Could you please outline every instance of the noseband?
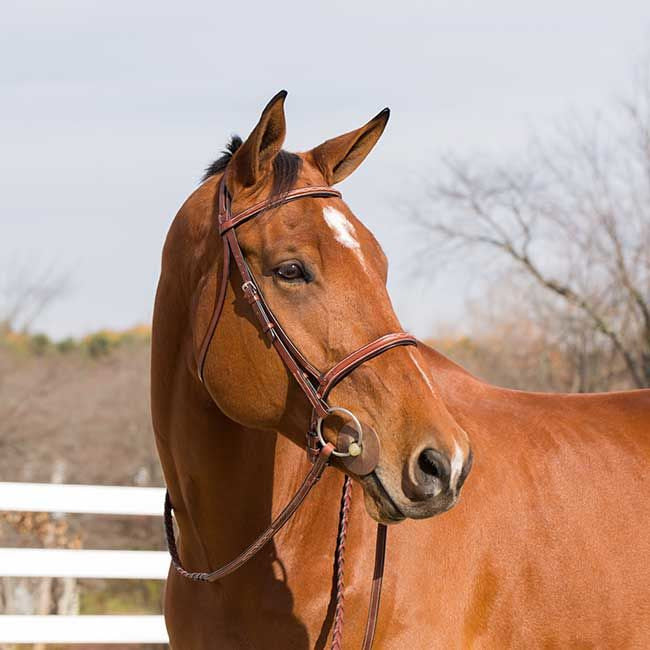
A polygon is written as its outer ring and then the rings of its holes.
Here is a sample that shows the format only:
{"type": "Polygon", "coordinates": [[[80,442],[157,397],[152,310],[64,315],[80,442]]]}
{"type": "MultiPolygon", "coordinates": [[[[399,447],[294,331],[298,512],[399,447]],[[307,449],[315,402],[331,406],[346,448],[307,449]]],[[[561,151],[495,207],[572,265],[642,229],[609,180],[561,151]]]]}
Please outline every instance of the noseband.
{"type": "MultiPolygon", "coordinates": [[[[168,493],[165,502],[165,530],[173,566],[185,578],[203,582],[214,582],[235,571],[255,555],[288,521],[317,482],[333,456],[339,457],[339,462],[352,473],[369,474],[376,467],[379,457],[379,440],[372,428],[363,425],[353,413],[341,407],[328,405],[327,396],[338,383],[362,364],[394,347],[417,344],[415,337],[403,332],[386,334],[349,354],[325,372],[321,372],[307,360],[283,329],[266,301],[241,249],[236,233],[237,227],[266,211],[304,197],[341,198],[341,193],[327,186],[310,186],[296,189],[258,203],[233,215],[231,211],[231,200],[224,173],[217,190],[217,225],[223,244],[223,263],[220,283],[213,313],[197,357],[198,378],[204,383],[204,369],[208,351],[222,312],[229,282],[231,259],[235,262],[242,282],[241,289],[257,320],[260,329],[300,387],[312,406],[311,422],[306,437],[306,451],[312,467],[295,495],[261,535],[237,557],[222,567],[212,572],[189,572],[182,567],[176,546],[172,518],[172,506],[168,493]],[[322,430],[323,423],[331,414],[342,414],[353,424],[352,435],[343,434],[338,437],[346,443],[344,450],[325,440],[322,430]]],[[[332,649],[337,650],[341,647],[343,619],[343,557],[351,492],[351,479],[347,474],[344,480],[336,558],[336,605],[332,638],[332,649]]],[[[364,650],[371,648],[377,621],[386,542],[386,525],[378,524],[375,557],[375,565],[368,616],[363,645],[364,650]]]]}

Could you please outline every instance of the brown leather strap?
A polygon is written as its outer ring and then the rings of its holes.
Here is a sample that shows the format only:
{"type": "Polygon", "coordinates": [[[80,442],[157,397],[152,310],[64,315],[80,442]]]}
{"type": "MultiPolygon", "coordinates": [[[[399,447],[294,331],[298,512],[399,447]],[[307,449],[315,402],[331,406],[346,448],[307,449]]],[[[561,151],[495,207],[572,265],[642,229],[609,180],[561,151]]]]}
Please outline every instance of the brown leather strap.
{"type": "Polygon", "coordinates": [[[329,461],[331,454],[335,447],[331,444],[327,444],[320,452],[315,462],[296,493],[263,533],[248,547],[234,559],[221,567],[211,572],[192,572],[185,569],[182,565],[177,549],[174,532],[172,514],[173,508],[168,492],[166,493],[164,514],[166,539],[173,566],[180,575],[191,580],[205,582],[214,582],[235,571],[251,559],[269,542],[290,519],[320,478],[329,461]]]}
{"type": "MultiPolygon", "coordinates": [[[[223,246],[223,257],[221,277],[221,281],[217,289],[217,295],[212,315],[197,356],[197,372],[199,380],[204,384],[204,369],[206,357],[222,312],[228,287],[230,272],[230,260],[231,256],[227,238],[222,238],[223,246]]],[[[218,220],[222,214],[227,214],[226,196],[224,180],[222,179],[219,184],[217,191],[217,206],[218,220]]]]}
{"type": "Polygon", "coordinates": [[[292,355],[296,358],[298,362],[317,384],[321,375],[320,371],[316,367],[311,364],[291,340],[282,327],[271,310],[269,314],[275,325],[275,332],[282,340],[285,345],[292,355]]]}
{"type": "Polygon", "coordinates": [[[379,612],[381,591],[385,560],[385,555],[387,535],[387,526],[383,524],[377,524],[377,530],[375,556],[375,561],[372,584],[366,628],[362,645],[362,650],[371,650],[374,639],[379,612]]]}
{"type": "Polygon", "coordinates": [[[341,198],[341,193],[328,186],[309,186],[292,190],[276,197],[262,201],[232,216],[223,218],[219,223],[220,234],[224,234],[228,230],[233,228],[248,220],[262,212],[279,206],[299,198],[308,197],[332,197],[341,198]]]}
{"type": "MultiPolygon", "coordinates": [[[[341,650],[342,646],[344,618],[344,557],[351,497],[351,480],[347,475],[344,480],[340,516],[339,533],[337,541],[335,570],[336,568],[335,585],[335,612],[332,630],[332,641],[331,650],[341,650]]],[[[384,569],[387,532],[387,526],[378,523],[376,536],[374,570],[365,631],[361,650],[371,650],[374,639],[379,613],[381,589],[384,569]]]]}
{"type": "Polygon", "coordinates": [[[385,335],[367,344],[351,353],[325,373],[320,379],[318,389],[318,395],[323,398],[327,396],[331,388],[360,365],[373,358],[394,347],[408,345],[417,345],[417,339],[408,333],[402,332],[385,335]]]}
{"type": "Polygon", "coordinates": [[[242,289],[246,298],[259,322],[262,331],[266,334],[285,365],[294,377],[309,400],[315,412],[321,417],[326,417],[328,412],[327,406],[319,397],[314,386],[309,379],[308,375],[300,364],[287,348],[283,340],[276,333],[274,319],[270,317],[271,312],[247,264],[240,247],[234,230],[228,230],[224,236],[228,242],[233,258],[243,281],[242,289]]]}
{"type": "Polygon", "coordinates": [[[243,282],[242,288],[265,334],[267,334],[283,361],[307,396],[314,409],[320,417],[325,417],[327,413],[326,407],[316,393],[315,387],[310,378],[316,383],[320,375],[318,371],[302,354],[280,326],[272,311],[267,305],[247,264],[233,229],[237,225],[265,210],[295,199],[311,196],[321,197],[328,196],[340,197],[341,193],[331,188],[317,186],[301,188],[287,193],[280,197],[263,201],[230,218],[229,213],[226,180],[224,176],[220,182],[217,191],[217,219],[224,246],[221,280],[212,316],[197,355],[197,371],[200,381],[204,382],[204,368],[207,354],[223,309],[230,273],[230,256],[234,259],[243,282]]]}
{"type": "Polygon", "coordinates": [[[224,238],[221,280],[218,287],[216,298],[212,316],[201,345],[197,359],[197,369],[199,380],[204,384],[204,369],[206,357],[222,312],[227,290],[230,272],[230,252],[227,241],[224,238]]]}
{"type": "Polygon", "coordinates": [[[344,479],[340,509],[339,526],[339,530],[337,541],[335,560],[335,608],[334,621],[332,631],[332,650],[340,650],[342,646],[344,615],[344,576],[345,548],[347,536],[348,524],[352,493],[352,481],[350,477],[346,475],[344,479]]]}

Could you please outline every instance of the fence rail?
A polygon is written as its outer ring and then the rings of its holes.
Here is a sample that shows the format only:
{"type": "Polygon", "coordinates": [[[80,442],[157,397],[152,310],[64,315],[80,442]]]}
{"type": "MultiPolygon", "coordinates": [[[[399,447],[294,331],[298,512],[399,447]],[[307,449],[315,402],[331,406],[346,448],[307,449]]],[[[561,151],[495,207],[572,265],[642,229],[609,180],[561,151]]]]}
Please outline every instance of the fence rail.
{"type": "Polygon", "coordinates": [[[18,548],[0,548],[0,576],[11,577],[65,577],[119,579],[165,579],[169,568],[169,555],[162,551],[85,550],[18,548]]]}
{"type": "Polygon", "coordinates": [[[86,615],[74,616],[53,615],[49,616],[6,616],[0,616],[0,640],[5,643],[167,643],[168,639],[162,616],[138,616],[110,615],[90,616],[86,615]]]}
{"type": "Polygon", "coordinates": [[[0,511],[58,512],[92,514],[161,516],[164,497],[164,488],[156,488],[59,484],[0,482],[0,511]]]}
{"type": "MultiPolygon", "coordinates": [[[[0,548],[0,577],[40,577],[146,579],[165,579],[169,565],[167,553],[158,551],[50,549],[19,548],[0,548]]],[[[115,486],[97,486],[0,482],[0,511],[48,512],[120,515],[161,516],[165,489],[115,486]]],[[[132,615],[69,616],[57,615],[0,615],[0,643],[168,643],[163,617],[159,615],[146,616],[132,615]]]]}

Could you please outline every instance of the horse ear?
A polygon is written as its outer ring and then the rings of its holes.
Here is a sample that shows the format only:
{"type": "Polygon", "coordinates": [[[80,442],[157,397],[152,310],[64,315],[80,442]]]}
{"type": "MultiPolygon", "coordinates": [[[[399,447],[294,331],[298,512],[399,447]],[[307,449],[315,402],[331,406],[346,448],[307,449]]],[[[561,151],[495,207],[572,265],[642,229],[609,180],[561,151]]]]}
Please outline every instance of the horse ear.
{"type": "Polygon", "coordinates": [[[244,187],[249,187],[254,185],[262,178],[271,171],[273,161],[282,148],[286,133],[286,126],[284,110],[284,101],[287,95],[287,90],[282,90],[273,97],[265,107],[257,124],[246,140],[236,152],[230,164],[233,171],[235,182],[244,187]]]}
{"type": "Polygon", "coordinates": [[[328,140],[310,151],[313,161],[319,168],[330,185],[340,182],[355,170],[363,161],[374,146],[383,132],[389,118],[390,110],[386,108],[366,124],[358,129],[332,139],[328,140]]]}

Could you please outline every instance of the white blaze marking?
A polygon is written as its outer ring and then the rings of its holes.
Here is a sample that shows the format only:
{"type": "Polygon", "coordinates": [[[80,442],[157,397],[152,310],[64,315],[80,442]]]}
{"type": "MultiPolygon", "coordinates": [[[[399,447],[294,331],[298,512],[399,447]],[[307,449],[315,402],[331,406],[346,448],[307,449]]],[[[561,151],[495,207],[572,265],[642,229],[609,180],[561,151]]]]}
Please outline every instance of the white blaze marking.
{"type": "Polygon", "coordinates": [[[323,209],[323,215],[326,222],[334,234],[336,240],[344,246],[354,251],[364,269],[366,269],[365,261],[362,254],[360,245],[356,237],[356,231],[353,224],[338,209],[326,205],[323,209]]]}
{"type": "Polygon", "coordinates": [[[423,378],[425,382],[433,394],[435,394],[435,390],[430,378],[429,374],[423,369],[414,353],[413,349],[408,349],[408,352],[417,368],[420,374],[423,378]]]}
{"type": "Polygon", "coordinates": [[[457,482],[463,467],[464,463],[464,455],[461,448],[455,440],[454,442],[454,453],[453,457],[451,461],[451,471],[450,484],[453,490],[456,488],[457,482]]]}

